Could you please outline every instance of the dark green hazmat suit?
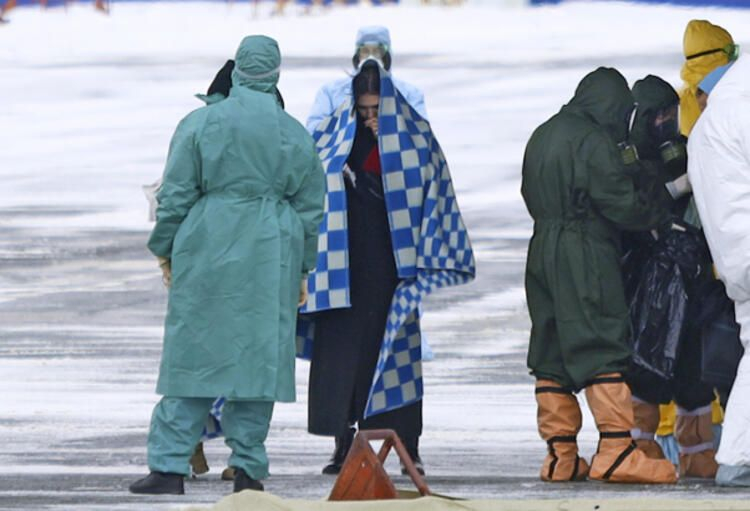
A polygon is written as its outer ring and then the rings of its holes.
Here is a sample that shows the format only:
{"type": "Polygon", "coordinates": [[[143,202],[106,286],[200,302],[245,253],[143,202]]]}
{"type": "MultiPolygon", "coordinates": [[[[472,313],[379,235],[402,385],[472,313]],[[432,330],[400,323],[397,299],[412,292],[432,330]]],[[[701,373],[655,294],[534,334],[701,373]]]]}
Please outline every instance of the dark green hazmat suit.
{"type": "MultiPolygon", "coordinates": [[[[683,327],[673,381],[668,381],[636,364],[629,373],[628,381],[634,396],[649,403],[666,403],[674,398],[680,407],[690,411],[709,405],[714,399],[713,387],[701,381],[701,352],[700,335],[701,325],[695,321],[701,314],[700,295],[709,294],[718,285],[711,275],[705,272],[697,273],[692,267],[684,268],[682,280],[689,298],[687,317],[683,327]]],[[[687,170],[686,138],[679,133],[678,122],[676,118],[660,131],[654,127],[654,119],[659,113],[671,107],[678,108],[679,96],[670,84],[657,76],[649,75],[634,84],[632,91],[639,108],[630,135],[630,141],[638,148],[639,160],[636,165],[635,180],[646,187],[650,181],[662,185],[683,175],[687,170]],[[665,149],[665,142],[675,142],[670,146],[681,150],[665,149]]],[[[642,272],[649,258],[658,257],[662,261],[670,261],[658,245],[669,236],[686,239],[682,243],[686,254],[694,244],[701,248],[698,268],[711,268],[710,255],[700,233],[673,231],[662,235],[658,243],[645,233],[629,233],[624,238],[623,248],[630,251],[623,266],[625,281],[636,284],[642,280],[642,272]]],[[[688,193],[679,198],[667,200],[663,205],[670,210],[675,221],[681,221],[692,195],[688,193]]],[[[678,264],[690,259],[683,255],[678,264]]],[[[628,301],[634,293],[628,292],[628,301]]]]}
{"type": "MultiPolygon", "coordinates": [[[[635,170],[636,187],[645,188],[656,183],[662,185],[679,177],[687,171],[687,139],[676,131],[672,131],[678,123],[677,119],[664,126],[664,133],[655,131],[653,121],[657,113],[672,106],[679,107],[679,97],[671,85],[660,78],[649,74],[644,78],[635,82],[632,91],[638,106],[629,140],[637,147],[639,158],[638,164],[632,166],[635,170]],[[674,142],[671,151],[664,149],[662,144],[669,141],[674,142]]],[[[679,217],[683,215],[689,201],[689,195],[677,200],[665,195],[664,207],[668,208],[679,217]]]]}
{"type": "Polygon", "coordinates": [[[522,194],[529,212],[534,220],[534,232],[529,247],[526,272],[526,294],[532,325],[527,365],[538,379],[550,379],[572,390],[581,389],[595,375],[626,371],[630,355],[627,343],[629,324],[620,268],[621,230],[647,230],[659,226],[668,216],[658,200],[639,192],[624,167],[617,142],[625,139],[634,101],[625,79],[615,69],[599,68],[586,76],[580,83],[572,100],[558,113],[535,130],[527,145],[523,166],[522,194]]]}

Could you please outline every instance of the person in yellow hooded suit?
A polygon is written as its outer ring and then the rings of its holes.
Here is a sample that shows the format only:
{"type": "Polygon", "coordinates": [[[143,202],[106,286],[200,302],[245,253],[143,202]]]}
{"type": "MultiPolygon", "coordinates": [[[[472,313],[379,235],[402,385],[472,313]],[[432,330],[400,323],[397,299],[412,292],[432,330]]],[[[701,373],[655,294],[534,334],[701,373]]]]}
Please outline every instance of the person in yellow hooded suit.
{"type": "Polygon", "coordinates": [[[735,44],[731,35],[723,28],[704,20],[691,20],[686,27],[683,40],[683,48],[685,59],[681,71],[681,77],[684,82],[684,88],[679,92],[680,100],[680,130],[685,137],[689,135],[701,112],[696,96],[698,92],[698,85],[709,73],[718,67],[724,65],[737,58],[739,47],[735,44]]]}
{"type": "MultiPolygon", "coordinates": [[[[691,20],[686,27],[683,39],[683,48],[685,59],[681,71],[681,77],[685,83],[679,92],[680,102],[680,130],[683,135],[689,136],[702,111],[699,100],[702,91],[698,88],[701,81],[715,69],[736,59],[739,53],[739,48],[728,31],[705,20],[691,20]]],[[[708,450],[709,446],[700,443],[700,438],[681,438],[675,438],[675,430],[678,437],[683,437],[691,431],[706,431],[706,423],[714,425],[713,438],[720,439],[720,426],[723,420],[723,412],[717,398],[709,410],[700,410],[702,415],[698,416],[677,407],[674,402],[660,406],[660,421],[656,434],[665,455],[676,464],[680,460],[682,465],[689,464],[688,458],[700,456],[700,452],[692,452],[693,444],[698,443],[708,450]],[[691,443],[689,447],[682,443],[691,443]]],[[[694,203],[692,199],[684,218],[687,222],[700,227],[700,223],[694,203]]],[[[682,466],[681,475],[695,476],[697,474],[683,472],[686,468],[682,466]]],[[[716,464],[711,460],[711,466],[716,464]]]]}

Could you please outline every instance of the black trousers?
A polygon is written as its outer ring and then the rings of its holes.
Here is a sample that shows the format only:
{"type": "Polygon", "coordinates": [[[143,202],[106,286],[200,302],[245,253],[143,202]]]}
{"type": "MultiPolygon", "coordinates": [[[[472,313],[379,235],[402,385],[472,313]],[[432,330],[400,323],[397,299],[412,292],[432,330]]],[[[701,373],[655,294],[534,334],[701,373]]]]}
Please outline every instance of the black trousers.
{"type": "Polygon", "coordinates": [[[379,176],[358,171],[355,189],[347,179],[348,230],[351,308],[322,311],[314,316],[315,334],[310,370],[308,410],[308,432],[315,434],[333,436],[343,434],[352,424],[358,424],[360,429],[394,429],[407,447],[415,447],[422,432],[422,401],[365,419],[363,415],[381,347],[392,298],[399,281],[393,254],[388,220],[379,176]]]}

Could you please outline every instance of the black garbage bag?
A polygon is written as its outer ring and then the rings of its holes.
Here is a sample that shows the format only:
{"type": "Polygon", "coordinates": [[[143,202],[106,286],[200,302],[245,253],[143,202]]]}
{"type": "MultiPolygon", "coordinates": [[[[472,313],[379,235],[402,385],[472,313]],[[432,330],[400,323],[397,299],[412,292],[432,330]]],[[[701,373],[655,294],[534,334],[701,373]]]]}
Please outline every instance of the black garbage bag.
{"type": "Polygon", "coordinates": [[[689,322],[689,294],[702,270],[705,259],[705,244],[699,233],[692,229],[678,226],[661,234],[660,239],[650,247],[650,252],[640,268],[637,284],[629,302],[631,326],[630,346],[633,352],[633,364],[651,372],[668,381],[672,379],[681,342],[689,322]]]}
{"type": "Polygon", "coordinates": [[[625,232],[622,238],[622,246],[624,254],[621,260],[621,264],[623,280],[623,285],[628,303],[630,302],[639,286],[647,261],[651,258],[653,250],[653,246],[656,242],[650,233],[638,232],[625,232]]]}
{"type": "Polygon", "coordinates": [[[728,394],[732,387],[736,376],[738,366],[744,353],[744,349],[740,340],[740,326],[736,323],[734,303],[727,295],[724,285],[719,281],[713,281],[712,285],[701,293],[701,309],[699,314],[701,346],[701,381],[716,388],[722,394],[728,394]]]}

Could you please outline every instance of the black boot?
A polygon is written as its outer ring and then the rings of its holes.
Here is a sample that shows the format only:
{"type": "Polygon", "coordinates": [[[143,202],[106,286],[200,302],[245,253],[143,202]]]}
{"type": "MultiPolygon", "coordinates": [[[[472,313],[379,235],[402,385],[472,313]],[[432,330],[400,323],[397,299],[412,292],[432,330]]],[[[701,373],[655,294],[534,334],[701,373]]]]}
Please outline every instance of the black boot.
{"type": "Polygon", "coordinates": [[[347,432],[344,435],[335,437],[335,449],[330,460],[330,463],[323,468],[322,473],[328,475],[336,475],[340,473],[342,466],[351,447],[355,432],[355,428],[349,428],[347,432]]]}
{"type": "Polygon", "coordinates": [[[129,492],[136,494],[171,494],[180,495],[184,494],[184,483],[182,474],[168,473],[152,471],[149,475],[135,482],[129,486],[129,492]]]}
{"type": "Polygon", "coordinates": [[[263,491],[264,487],[262,483],[250,477],[243,469],[235,468],[234,483],[234,492],[236,493],[245,490],[263,491]]]}
{"type": "MultiPolygon", "coordinates": [[[[423,476],[425,475],[424,467],[418,451],[418,438],[413,440],[409,439],[406,440],[405,445],[407,451],[418,473],[423,476]]],[[[405,466],[401,462],[401,469],[402,475],[408,475],[405,466]]]]}

